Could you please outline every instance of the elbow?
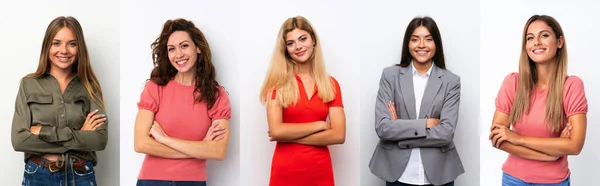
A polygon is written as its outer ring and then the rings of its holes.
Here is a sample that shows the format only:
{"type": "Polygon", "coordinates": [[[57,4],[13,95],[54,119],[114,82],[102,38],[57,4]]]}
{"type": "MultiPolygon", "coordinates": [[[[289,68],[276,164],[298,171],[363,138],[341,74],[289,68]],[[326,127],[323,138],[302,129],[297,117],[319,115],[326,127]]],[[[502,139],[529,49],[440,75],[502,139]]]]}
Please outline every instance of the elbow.
{"type": "Polygon", "coordinates": [[[576,147],[571,148],[569,154],[567,155],[572,155],[576,156],[580,154],[582,150],[582,146],[580,147],[574,146],[576,147]]]}
{"type": "Polygon", "coordinates": [[[214,159],[218,161],[222,161],[226,159],[226,149],[221,149],[223,150],[218,150],[214,159]]]}
{"type": "Polygon", "coordinates": [[[139,140],[134,140],[134,151],[137,153],[143,153],[145,154],[146,152],[144,146],[145,146],[144,143],[139,140]]]}
{"type": "Polygon", "coordinates": [[[336,136],[335,141],[334,139],[335,143],[336,144],[343,144],[345,143],[346,135],[342,133],[341,135],[336,136]]]}

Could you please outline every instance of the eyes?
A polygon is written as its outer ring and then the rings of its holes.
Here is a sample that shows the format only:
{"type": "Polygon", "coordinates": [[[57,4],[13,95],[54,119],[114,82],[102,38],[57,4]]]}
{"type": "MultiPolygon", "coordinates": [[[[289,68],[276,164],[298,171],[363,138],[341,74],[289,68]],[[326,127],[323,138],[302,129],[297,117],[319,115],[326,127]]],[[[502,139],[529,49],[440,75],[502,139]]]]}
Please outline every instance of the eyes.
{"type": "MultiPolygon", "coordinates": [[[[180,44],[181,49],[184,50],[188,48],[189,46],[189,44],[187,43],[182,43],[184,44],[180,44]]],[[[171,46],[168,46],[167,50],[168,52],[172,52],[175,51],[175,47],[171,46]]]]}
{"type": "MultiPolygon", "coordinates": [[[[53,41],[52,44],[52,46],[56,47],[60,47],[62,43],[60,42],[62,41],[53,41]]],[[[67,46],[72,47],[76,47],[77,45],[78,44],[74,41],[71,41],[67,43],[67,46]]]]}
{"type": "MultiPolygon", "coordinates": [[[[550,34],[546,33],[544,33],[541,35],[542,36],[540,37],[545,39],[550,37],[550,34]]],[[[528,35],[526,38],[527,41],[531,41],[535,38],[531,35],[528,35]]]]}
{"type": "MultiPolygon", "coordinates": [[[[297,40],[301,43],[304,43],[308,38],[308,37],[304,35],[302,36],[297,40]]],[[[287,46],[291,46],[296,42],[292,40],[288,40],[287,42],[286,40],[286,44],[287,46]]]]}
{"type": "MultiPolygon", "coordinates": [[[[412,42],[419,42],[420,39],[416,37],[413,37],[409,40],[412,42]]],[[[433,42],[433,38],[432,37],[428,37],[424,39],[426,40],[424,41],[429,42],[433,42]]]]}

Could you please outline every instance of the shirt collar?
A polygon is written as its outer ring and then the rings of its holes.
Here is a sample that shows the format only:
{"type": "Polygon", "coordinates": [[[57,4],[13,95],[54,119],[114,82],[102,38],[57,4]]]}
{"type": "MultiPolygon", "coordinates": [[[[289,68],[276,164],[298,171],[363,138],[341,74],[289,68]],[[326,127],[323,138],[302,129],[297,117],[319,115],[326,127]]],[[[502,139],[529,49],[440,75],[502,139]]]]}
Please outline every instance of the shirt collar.
{"type": "Polygon", "coordinates": [[[416,75],[425,77],[429,77],[431,74],[432,69],[435,64],[432,63],[432,64],[428,70],[424,75],[420,75],[417,70],[414,66],[414,62],[410,64],[412,65],[412,71],[413,75],[416,75]]]}

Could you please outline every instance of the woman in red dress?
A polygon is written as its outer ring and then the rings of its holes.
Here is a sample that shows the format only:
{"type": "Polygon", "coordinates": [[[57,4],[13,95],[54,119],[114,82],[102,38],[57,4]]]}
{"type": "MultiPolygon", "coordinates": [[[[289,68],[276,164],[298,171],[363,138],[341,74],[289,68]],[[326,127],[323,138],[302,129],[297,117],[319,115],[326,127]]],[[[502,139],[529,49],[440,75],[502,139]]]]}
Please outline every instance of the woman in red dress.
{"type": "Polygon", "coordinates": [[[337,81],[327,74],[323,60],[321,46],[316,33],[309,21],[305,17],[298,16],[287,19],[283,24],[280,29],[274,53],[260,95],[261,100],[266,106],[268,120],[270,140],[277,142],[272,160],[270,182],[270,186],[334,186],[333,170],[328,145],[343,144],[345,140],[345,117],[340,87],[337,81]]]}

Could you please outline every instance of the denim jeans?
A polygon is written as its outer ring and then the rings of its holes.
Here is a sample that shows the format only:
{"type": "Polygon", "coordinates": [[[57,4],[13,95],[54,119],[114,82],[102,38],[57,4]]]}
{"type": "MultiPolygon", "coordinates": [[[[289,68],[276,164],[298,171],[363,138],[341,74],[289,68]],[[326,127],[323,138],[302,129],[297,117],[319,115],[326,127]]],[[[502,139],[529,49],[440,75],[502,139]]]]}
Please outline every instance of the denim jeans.
{"type": "Polygon", "coordinates": [[[559,183],[551,184],[546,184],[528,183],[523,181],[516,178],[505,173],[503,173],[502,180],[502,186],[570,186],[570,176],[565,180],[559,183]]]}
{"type": "MultiPolygon", "coordinates": [[[[66,185],[72,186],[74,182],[74,184],[78,186],[97,186],[93,164],[89,161],[84,162],[83,166],[87,167],[87,171],[75,170],[69,168],[67,171],[62,171],[52,172],[46,167],[37,164],[29,160],[25,164],[24,174],[22,184],[22,186],[65,186],[65,180],[67,183],[66,185]]],[[[70,166],[67,162],[64,166],[70,166]]]]}
{"type": "Polygon", "coordinates": [[[207,186],[207,185],[205,181],[172,181],[154,180],[138,180],[136,186],[207,186]]]}
{"type": "MultiPolygon", "coordinates": [[[[386,182],[386,186],[417,186],[415,185],[407,184],[396,181],[397,182],[386,182]]],[[[444,184],[445,185],[440,185],[443,186],[454,186],[454,181],[452,181],[452,182],[444,184]]],[[[427,185],[423,185],[426,186],[435,186],[431,184],[427,185]]]]}

